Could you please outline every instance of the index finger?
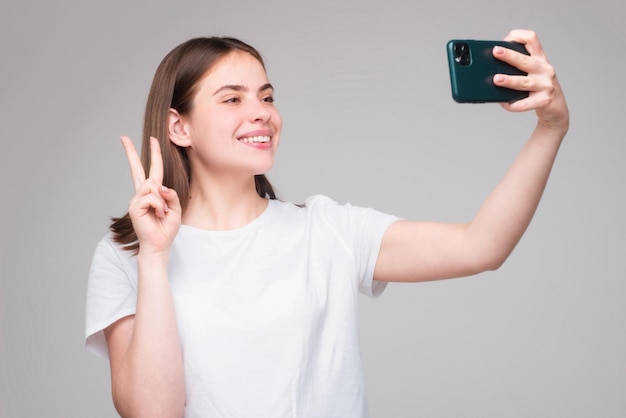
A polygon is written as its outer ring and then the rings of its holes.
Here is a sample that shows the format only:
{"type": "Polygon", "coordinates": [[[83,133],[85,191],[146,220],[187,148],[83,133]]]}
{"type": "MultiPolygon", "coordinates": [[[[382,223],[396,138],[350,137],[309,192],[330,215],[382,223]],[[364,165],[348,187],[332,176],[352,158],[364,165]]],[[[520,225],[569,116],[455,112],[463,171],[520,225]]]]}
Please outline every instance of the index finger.
{"type": "Polygon", "coordinates": [[[150,165],[149,178],[150,178],[160,185],[163,181],[163,161],[160,146],[158,141],[155,137],[150,137],[150,165]]]}
{"type": "Polygon", "coordinates": [[[530,30],[518,29],[510,31],[504,39],[506,41],[519,43],[524,44],[530,55],[544,55],[542,46],[537,35],[534,31],[530,30]]]}
{"type": "Polygon", "coordinates": [[[125,135],[120,138],[124,147],[130,168],[133,184],[136,190],[145,180],[145,172],[138,154],[131,139],[125,135]]]}

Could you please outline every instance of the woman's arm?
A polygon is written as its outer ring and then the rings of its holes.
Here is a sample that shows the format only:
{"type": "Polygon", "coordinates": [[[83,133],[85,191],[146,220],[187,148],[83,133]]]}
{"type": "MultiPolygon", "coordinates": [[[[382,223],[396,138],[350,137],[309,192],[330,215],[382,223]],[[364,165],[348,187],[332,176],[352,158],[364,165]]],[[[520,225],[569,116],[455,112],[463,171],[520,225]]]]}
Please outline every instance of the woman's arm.
{"type": "Polygon", "coordinates": [[[569,115],[566,103],[553,68],[548,62],[540,43],[534,32],[517,30],[510,33],[505,40],[524,43],[531,56],[498,47],[494,49],[494,56],[527,72],[528,76],[513,76],[497,75],[493,81],[500,86],[530,91],[529,98],[501,106],[510,111],[520,111],[535,110],[538,118],[536,127],[522,150],[508,171],[483,204],[472,221],[466,224],[448,224],[428,222],[398,221],[391,225],[384,236],[374,276],[377,281],[424,281],[466,276],[498,268],[511,253],[528,226],[539,203],[560,145],[569,127],[569,115]]]}
{"type": "Polygon", "coordinates": [[[173,301],[167,275],[170,246],[179,229],[181,216],[181,208],[175,191],[162,187],[162,159],[157,141],[151,140],[152,161],[149,176],[146,180],[140,160],[129,138],[122,138],[129,161],[136,192],[129,206],[129,211],[140,245],[137,256],[138,276],[137,302],[135,315],[122,318],[104,330],[109,350],[113,399],[116,409],[122,417],[181,417],[184,411],[185,399],[185,386],[182,357],[173,301]]]}

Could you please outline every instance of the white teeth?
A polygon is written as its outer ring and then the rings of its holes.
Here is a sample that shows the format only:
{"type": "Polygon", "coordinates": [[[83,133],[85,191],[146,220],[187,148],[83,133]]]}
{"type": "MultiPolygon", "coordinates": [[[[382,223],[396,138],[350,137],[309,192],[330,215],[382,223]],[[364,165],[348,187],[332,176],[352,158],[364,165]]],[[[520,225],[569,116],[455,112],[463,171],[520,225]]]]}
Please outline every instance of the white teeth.
{"type": "Polygon", "coordinates": [[[266,143],[270,141],[270,137],[268,136],[256,136],[252,137],[248,137],[240,138],[240,142],[241,141],[245,143],[266,143]]]}

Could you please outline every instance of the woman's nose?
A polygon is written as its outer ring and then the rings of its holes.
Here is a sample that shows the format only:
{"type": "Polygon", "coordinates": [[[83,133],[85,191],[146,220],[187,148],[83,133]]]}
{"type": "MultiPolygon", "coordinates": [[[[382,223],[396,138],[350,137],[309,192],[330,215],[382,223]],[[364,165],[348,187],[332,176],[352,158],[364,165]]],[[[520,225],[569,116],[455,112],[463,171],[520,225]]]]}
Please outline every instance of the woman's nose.
{"type": "Polygon", "coordinates": [[[266,123],[271,119],[271,114],[270,110],[266,108],[266,106],[262,103],[257,103],[251,111],[251,121],[254,122],[258,121],[266,123]]]}

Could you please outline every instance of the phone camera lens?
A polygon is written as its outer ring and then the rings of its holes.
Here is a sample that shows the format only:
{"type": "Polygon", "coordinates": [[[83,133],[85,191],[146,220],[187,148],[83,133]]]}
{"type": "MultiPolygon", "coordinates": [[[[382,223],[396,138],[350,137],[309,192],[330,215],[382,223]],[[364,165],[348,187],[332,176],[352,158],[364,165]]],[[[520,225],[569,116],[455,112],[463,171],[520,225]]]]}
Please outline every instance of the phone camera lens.
{"type": "Polygon", "coordinates": [[[465,43],[460,42],[453,45],[454,51],[455,61],[460,65],[464,66],[469,65],[471,60],[470,55],[469,46],[465,43]]]}

